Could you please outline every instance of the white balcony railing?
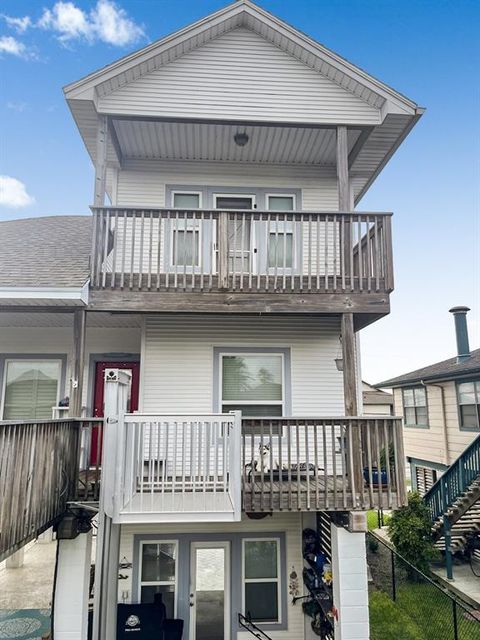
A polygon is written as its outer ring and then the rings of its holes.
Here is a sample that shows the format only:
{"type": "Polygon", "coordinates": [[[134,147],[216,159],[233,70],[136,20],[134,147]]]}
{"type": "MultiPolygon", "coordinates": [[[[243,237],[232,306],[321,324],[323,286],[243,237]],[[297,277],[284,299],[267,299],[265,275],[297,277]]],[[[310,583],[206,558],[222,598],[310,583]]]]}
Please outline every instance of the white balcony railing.
{"type": "Polygon", "coordinates": [[[128,414],[123,417],[123,447],[119,449],[120,456],[119,465],[120,481],[116,498],[116,519],[121,522],[164,521],[174,522],[208,520],[226,521],[241,520],[241,469],[240,465],[241,443],[241,423],[239,413],[211,415],[160,415],[128,414]]]}

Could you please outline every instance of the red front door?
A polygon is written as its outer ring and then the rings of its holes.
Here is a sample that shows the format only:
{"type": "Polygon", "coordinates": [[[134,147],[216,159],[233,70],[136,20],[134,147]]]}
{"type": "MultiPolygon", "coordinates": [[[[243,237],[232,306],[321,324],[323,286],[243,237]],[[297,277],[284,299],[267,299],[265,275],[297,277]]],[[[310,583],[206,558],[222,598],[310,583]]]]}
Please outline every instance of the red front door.
{"type": "MultiPolygon", "coordinates": [[[[96,362],[94,398],[94,417],[104,417],[104,375],[106,369],[114,368],[131,371],[132,376],[127,405],[127,412],[135,412],[138,408],[140,362],[96,362]]],[[[95,465],[100,464],[102,451],[102,433],[94,426],[92,433],[91,460],[91,465],[95,465]]]]}

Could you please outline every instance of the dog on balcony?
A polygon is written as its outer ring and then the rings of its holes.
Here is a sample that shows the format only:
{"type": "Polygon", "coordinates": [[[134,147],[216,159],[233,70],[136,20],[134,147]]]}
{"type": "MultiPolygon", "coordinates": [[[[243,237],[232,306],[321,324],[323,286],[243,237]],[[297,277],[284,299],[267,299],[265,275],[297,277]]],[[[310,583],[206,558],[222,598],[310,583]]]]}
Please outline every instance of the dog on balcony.
{"type": "Polygon", "coordinates": [[[258,448],[258,454],[253,458],[252,465],[252,469],[258,472],[270,473],[271,470],[279,470],[280,466],[278,460],[272,460],[270,453],[270,444],[260,444],[258,448]]]}

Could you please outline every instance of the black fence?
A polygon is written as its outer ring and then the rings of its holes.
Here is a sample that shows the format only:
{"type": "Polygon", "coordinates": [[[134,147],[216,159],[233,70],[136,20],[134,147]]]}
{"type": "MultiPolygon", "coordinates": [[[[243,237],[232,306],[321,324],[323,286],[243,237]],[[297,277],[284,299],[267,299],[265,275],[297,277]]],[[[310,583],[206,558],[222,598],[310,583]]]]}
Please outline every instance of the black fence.
{"type": "Polygon", "coordinates": [[[427,576],[422,573],[373,533],[369,532],[367,536],[367,557],[371,574],[370,595],[371,640],[386,640],[388,631],[396,634],[391,636],[397,640],[480,640],[480,620],[475,617],[479,614],[448,593],[427,576]],[[397,624],[398,629],[392,631],[392,624],[397,624]]]}

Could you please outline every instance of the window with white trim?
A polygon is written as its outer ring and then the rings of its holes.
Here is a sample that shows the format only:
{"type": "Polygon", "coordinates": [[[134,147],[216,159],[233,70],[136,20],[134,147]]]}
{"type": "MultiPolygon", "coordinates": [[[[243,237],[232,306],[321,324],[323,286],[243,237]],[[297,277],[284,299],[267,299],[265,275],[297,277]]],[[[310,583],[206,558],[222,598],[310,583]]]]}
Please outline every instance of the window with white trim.
{"type": "MultiPolygon", "coordinates": [[[[200,220],[190,217],[174,217],[171,219],[172,237],[171,243],[172,249],[172,265],[194,267],[199,265],[200,257],[200,220]]],[[[173,192],[173,207],[179,209],[190,210],[199,209],[201,205],[201,193],[189,192],[173,192]]]]}
{"type": "Polygon", "coordinates": [[[221,408],[222,412],[240,410],[243,416],[282,416],[284,412],[285,397],[284,372],[284,356],[280,353],[241,353],[231,354],[227,353],[220,354],[220,388],[221,408]]]}
{"type": "Polygon", "coordinates": [[[52,408],[58,404],[59,398],[61,371],[61,360],[25,360],[7,360],[4,372],[3,401],[3,420],[40,419],[52,419],[52,408]]]}
{"type": "Polygon", "coordinates": [[[428,427],[428,422],[427,402],[426,389],[423,387],[415,387],[413,388],[403,389],[403,405],[405,424],[407,426],[411,426],[428,427]]]}
{"type": "Polygon", "coordinates": [[[280,539],[244,539],[242,553],[243,579],[243,613],[253,621],[259,623],[276,623],[281,622],[280,605],[281,590],[280,577],[280,539]]]}
{"type": "Polygon", "coordinates": [[[461,383],[457,383],[457,390],[460,419],[460,427],[465,429],[480,430],[480,380],[476,380],[461,383]]]}
{"type": "Polygon", "coordinates": [[[166,608],[167,618],[174,618],[176,614],[176,593],[178,545],[176,541],[149,542],[140,543],[140,565],[139,598],[141,603],[153,603],[156,594],[160,593],[166,608]]]}

